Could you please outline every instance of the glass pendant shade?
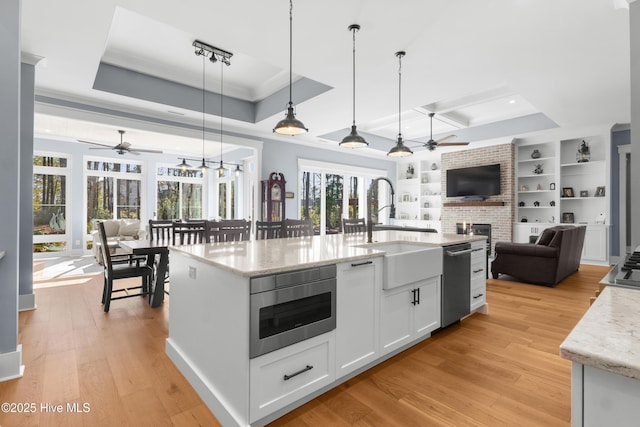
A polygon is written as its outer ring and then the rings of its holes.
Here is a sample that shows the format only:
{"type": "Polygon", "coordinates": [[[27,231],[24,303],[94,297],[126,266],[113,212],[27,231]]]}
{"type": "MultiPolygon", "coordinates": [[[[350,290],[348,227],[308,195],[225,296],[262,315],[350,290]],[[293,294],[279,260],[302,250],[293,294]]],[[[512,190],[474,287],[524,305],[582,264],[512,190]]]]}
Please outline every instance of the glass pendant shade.
{"type": "Polygon", "coordinates": [[[202,160],[202,165],[201,163],[200,168],[203,172],[207,169],[209,169],[209,168],[206,164],[206,162],[204,158],[202,160]]]}
{"type": "Polygon", "coordinates": [[[217,167],[218,177],[221,178],[225,176],[226,176],[226,170],[222,161],[220,161],[220,164],[218,168],[217,167]]]}
{"type": "Polygon", "coordinates": [[[236,177],[239,176],[242,171],[240,168],[240,165],[236,165],[235,174],[236,177]]]}
{"type": "Polygon", "coordinates": [[[387,156],[394,157],[403,157],[408,156],[413,154],[412,150],[406,146],[405,146],[401,135],[399,135],[396,144],[387,154],[387,156]]]}
{"type": "Polygon", "coordinates": [[[352,125],[351,133],[345,137],[343,139],[339,144],[340,146],[348,148],[359,148],[368,146],[368,142],[362,137],[358,134],[356,129],[356,125],[352,125]]]}
{"type": "Polygon", "coordinates": [[[292,103],[289,103],[289,105],[285,119],[279,121],[273,130],[273,132],[280,134],[287,135],[298,135],[307,132],[308,130],[301,121],[295,118],[294,108],[292,103]]]}

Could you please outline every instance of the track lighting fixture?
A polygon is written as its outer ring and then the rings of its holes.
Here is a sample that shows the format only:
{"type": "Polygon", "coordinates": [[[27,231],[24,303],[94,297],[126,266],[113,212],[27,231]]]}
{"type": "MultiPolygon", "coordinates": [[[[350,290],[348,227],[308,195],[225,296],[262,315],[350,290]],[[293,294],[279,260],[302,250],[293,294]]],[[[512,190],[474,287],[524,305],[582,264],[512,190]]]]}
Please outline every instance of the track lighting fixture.
{"type": "Polygon", "coordinates": [[[292,100],[292,8],[293,10],[292,0],[290,0],[290,9],[289,13],[290,17],[290,64],[289,75],[290,79],[289,90],[289,101],[286,115],[284,119],[278,122],[273,130],[275,133],[287,135],[298,135],[307,132],[308,130],[301,121],[295,118],[294,106],[292,100]]]}
{"type": "Polygon", "coordinates": [[[402,59],[405,55],[407,53],[403,51],[399,51],[395,53],[399,60],[399,67],[398,71],[399,79],[399,103],[399,111],[398,124],[399,130],[397,139],[396,144],[387,154],[388,156],[395,157],[402,157],[412,155],[413,153],[404,143],[401,131],[401,81],[402,59]]]}
{"type": "MultiPolygon", "coordinates": [[[[196,40],[191,44],[195,49],[195,55],[203,57],[202,68],[202,159],[199,168],[204,172],[209,168],[205,159],[205,122],[206,108],[205,101],[206,97],[205,78],[205,58],[209,57],[209,62],[214,63],[220,61],[221,63],[230,66],[230,59],[234,54],[196,40]]],[[[177,166],[184,172],[190,165],[187,164],[184,157],[182,163],[177,166]]],[[[221,139],[222,137],[222,111],[221,113],[221,139]]],[[[223,96],[221,92],[221,105],[223,96]]]]}
{"type": "Polygon", "coordinates": [[[356,90],[355,85],[356,81],[355,64],[356,66],[355,53],[355,36],[356,32],[360,30],[360,26],[356,24],[353,24],[348,27],[349,31],[353,31],[353,120],[350,134],[343,138],[339,145],[343,147],[352,148],[357,148],[364,147],[368,146],[368,142],[364,138],[358,134],[356,129],[355,114],[355,98],[356,90]]]}

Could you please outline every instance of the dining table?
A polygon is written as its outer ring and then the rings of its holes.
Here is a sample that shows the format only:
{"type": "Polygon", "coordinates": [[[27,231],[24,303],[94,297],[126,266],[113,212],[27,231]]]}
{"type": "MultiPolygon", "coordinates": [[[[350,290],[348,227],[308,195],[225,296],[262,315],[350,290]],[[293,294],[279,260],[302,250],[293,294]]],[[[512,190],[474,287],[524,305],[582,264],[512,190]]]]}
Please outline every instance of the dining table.
{"type": "Polygon", "coordinates": [[[165,291],[164,290],[165,276],[168,270],[169,256],[169,247],[172,243],[168,240],[154,240],[143,239],[139,240],[124,240],[119,242],[119,246],[125,251],[137,255],[143,255],[147,257],[147,265],[155,268],[155,279],[153,285],[153,291],[150,300],[151,307],[157,307],[163,304],[165,291]],[[157,256],[158,260],[157,265],[155,262],[157,256]]]}

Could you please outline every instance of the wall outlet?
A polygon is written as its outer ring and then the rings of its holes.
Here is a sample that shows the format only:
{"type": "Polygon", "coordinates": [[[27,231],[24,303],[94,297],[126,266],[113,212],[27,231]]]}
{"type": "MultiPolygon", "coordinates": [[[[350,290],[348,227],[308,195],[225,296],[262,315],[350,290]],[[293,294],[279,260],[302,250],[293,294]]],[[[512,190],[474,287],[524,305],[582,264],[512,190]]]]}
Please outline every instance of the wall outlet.
{"type": "Polygon", "coordinates": [[[188,269],[188,277],[195,280],[196,278],[196,268],[191,266],[189,266],[188,269]]]}

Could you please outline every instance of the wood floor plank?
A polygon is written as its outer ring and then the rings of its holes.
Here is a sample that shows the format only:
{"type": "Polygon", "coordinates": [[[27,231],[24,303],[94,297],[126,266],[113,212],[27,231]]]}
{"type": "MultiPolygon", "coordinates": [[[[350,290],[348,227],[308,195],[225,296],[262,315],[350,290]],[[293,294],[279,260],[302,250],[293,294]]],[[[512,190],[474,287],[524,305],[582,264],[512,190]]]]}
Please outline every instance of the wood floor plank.
{"type": "MultiPolygon", "coordinates": [[[[475,314],[443,330],[421,343],[333,389],[270,424],[291,427],[342,426],[372,427],[387,426],[570,426],[570,362],[559,357],[559,345],[589,307],[589,300],[608,268],[582,265],[580,271],[553,288],[529,285],[507,280],[487,280],[488,315],[475,314]]],[[[101,306],[102,275],[38,281],[43,287],[35,289],[38,309],[19,314],[19,335],[26,369],[24,378],[0,383],[0,402],[32,402],[90,403],[90,413],[68,413],[0,414],[0,426],[104,426],[127,425],[218,426],[218,422],[167,356],[164,349],[168,331],[170,296],[162,307],[153,310],[143,297],[114,301],[110,313],[104,313],[101,306]]]]}

